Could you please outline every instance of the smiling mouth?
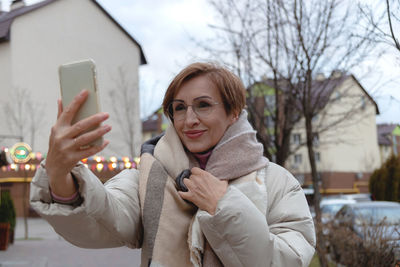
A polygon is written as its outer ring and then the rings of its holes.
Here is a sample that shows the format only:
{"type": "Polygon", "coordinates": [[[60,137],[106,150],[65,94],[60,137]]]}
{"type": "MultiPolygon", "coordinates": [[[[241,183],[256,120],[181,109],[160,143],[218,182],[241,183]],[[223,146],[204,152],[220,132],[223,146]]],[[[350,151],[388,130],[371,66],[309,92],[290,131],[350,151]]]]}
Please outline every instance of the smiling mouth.
{"type": "Polygon", "coordinates": [[[195,139],[200,137],[206,132],[203,130],[199,131],[186,131],[184,132],[185,136],[191,139],[195,139]]]}

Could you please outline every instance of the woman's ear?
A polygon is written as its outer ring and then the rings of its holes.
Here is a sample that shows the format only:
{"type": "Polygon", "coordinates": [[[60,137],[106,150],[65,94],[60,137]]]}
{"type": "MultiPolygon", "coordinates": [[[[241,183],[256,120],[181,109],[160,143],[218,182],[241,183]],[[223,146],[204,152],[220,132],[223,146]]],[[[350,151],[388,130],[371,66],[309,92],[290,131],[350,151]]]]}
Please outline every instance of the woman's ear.
{"type": "Polygon", "coordinates": [[[233,112],[231,119],[231,123],[229,124],[232,124],[236,122],[238,120],[239,116],[238,114],[234,113],[233,112]]]}

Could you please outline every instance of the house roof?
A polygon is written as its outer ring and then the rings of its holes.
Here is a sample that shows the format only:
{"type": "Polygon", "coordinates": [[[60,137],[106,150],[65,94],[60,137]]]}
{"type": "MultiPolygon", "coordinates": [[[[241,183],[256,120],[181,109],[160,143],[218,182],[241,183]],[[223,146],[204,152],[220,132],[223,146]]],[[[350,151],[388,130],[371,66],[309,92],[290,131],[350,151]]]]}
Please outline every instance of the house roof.
{"type": "MultiPolygon", "coordinates": [[[[61,0],[45,0],[38,3],[31,5],[24,6],[20,8],[15,9],[8,12],[4,12],[0,13],[0,42],[6,42],[10,40],[10,31],[11,25],[13,21],[16,17],[21,16],[35,10],[52,3],[61,0]]],[[[128,38],[130,39],[139,47],[141,60],[141,64],[147,64],[147,62],[141,46],[132,36],[95,0],[90,0],[114,23],[115,23],[120,30],[127,35],[128,38]]]]}
{"type": "Polygon", "coordinates": [[[342,84],[345,81],[350,78],[351,79],[356,83],[366,96],[372,103],[375,107],[375,110],[376,114],[380,114],[379,109],[377,104],[374,100],[363,87],[355,77],[354,75],[350,74],[343,74],[338,77],[334,78],[328,78],[321,81],[314,81],[314,89],[311,91],[316,92],[317,95],[320,91],[321,92],[321,96],[317,99],[314,101],[318,102],[314,104],[319,105],[318,104],[322,107],[321,108],[325,106],[328,102],[330,99],[330,97],[336,88],[342,84]]]}
{"type": "Polygon", "coordinates": [[[145,132],[149,132],[158,131],[159,129],[159,127],[158,118],[154,118],[154,116],[152,116],[142,122],[142,131],[145,132]]]}
{"type": "Polygon", "coordinates": [[[158,109],[154,111],[151,115],[149,115],[146,119],[142,120],[142,131],[145,132],[150,132],[159,131],[160,124],[160,120],[162,120],[163,112],[162,113],[162,108],[158,108],[158,109]]]}
{"type": "Polygon", "coordinates": [[[350,75],[353,79],[359,86],[365,94],[375,106],[377,116],[378,115],[380,114],[379,108],[377,104],[373,98],[368,93],[364,88],[354,76],[355,75],[350,75]]]}
{"type": "Polygon", "coordinates": [[[389,145],[389,147],[392,143],[391,137],[392,133],[394,130],[398,125],[396,124],[379,124],[377,125],[378,137],[378,144],[381,145],[389,145]]]}
{"type": "MultiPolygon", "coordinates": [[[[313,96],[311,100],[312,106],[316,105],[317,109],[321,109],[326,106],[329,101],[331,96],[335,89],[339,86],[345,81],[350,78],[354,80],[367,97],[373,104],[375,106],[376,114],[380,114],[379,109],[377,104],[374,100],[352,74],[343,74],[337,77],[329,77],[322,80],[314,80],[312,84],[312,92],[313,96]]],[[[280,89],[284,90],[289,90],[288,86],[288,82],[284,80],[281,80],[277,82],[281,87],[280,89]]],[[[273,88],[274,84],[272,79],[268,79],[268,80],[261,82],[273,88]]],[[[259,82],[255,84],[260,84],[259,82]]]]}

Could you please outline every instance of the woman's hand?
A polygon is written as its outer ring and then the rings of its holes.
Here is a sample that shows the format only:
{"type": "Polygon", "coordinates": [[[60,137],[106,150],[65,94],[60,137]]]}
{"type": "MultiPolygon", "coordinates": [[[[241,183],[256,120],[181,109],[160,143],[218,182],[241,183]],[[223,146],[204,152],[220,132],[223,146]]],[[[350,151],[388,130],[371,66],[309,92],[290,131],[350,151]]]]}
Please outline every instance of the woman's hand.
{"type": "Polygon", "coordinates": [[[195,167],[191,169],[191,175],[188,180],[187,178],[183,179],[184,183],[188,189],[188,192],[179,191],[180,196],[184,199],[189,201],[196,205],[199,209],[207,211],[209,214],[214,215],[218,202],[225,194],[228,186],[228,181],[224,180],[220,180],[215,177],[211,174],[199,168],[195,167]]]}
{"type": "Polygon", "coordinates": [[[72,169],[77,163],[81,159],[94,155],[105,148],[109,142],[105,140],[102,146],[87,146],[93,141],[104,135],[112,129],[109,125],[104,125],[94,130],[85,133],[85,131],[95,126],[99,125],[110,116],[106,113],[99,113],[78,122],[72,125],[72,121],[75,115],[81,106],[86,100],[88,96],[88,91],[84,90],[74,98],[70,105],[63,110],[62,103],[58,99],[58,112],[56,124],[52,127],[49,144],[49,148],[46,160],[45,168],[50,180],[50,186],[53,192],[60,196],[65,196],[72,195],[76,189],[72,188],[73,182],[70,173],[72,169]]]}

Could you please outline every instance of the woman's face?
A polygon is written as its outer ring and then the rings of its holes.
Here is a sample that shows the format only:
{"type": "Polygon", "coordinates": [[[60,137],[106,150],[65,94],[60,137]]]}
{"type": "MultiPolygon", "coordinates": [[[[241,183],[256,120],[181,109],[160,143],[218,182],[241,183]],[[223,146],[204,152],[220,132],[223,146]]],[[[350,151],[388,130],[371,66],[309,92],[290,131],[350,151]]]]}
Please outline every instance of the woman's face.
{"type": "Polygon", "coordinates": [[[176,103],[183,101],[183,105],[176,107],[178,109],[184,107],[184,104],[188,105],[185,116],[180,120],[174,119],[174,126],[182,142],[189,151],[193,153],[205,152],[215,146],[222,137],[228,127],[237,120],[237,116],[234,114],[227,115],[219,92],[211,81],[205,76],[198,76],[184,83],[175,96],[174,101],[176,103]],[[193,101],[201,102],[197,107],[202,107],[211,104],[210,112],[208,114],[199,116],[193,111],[193,101]]]}

